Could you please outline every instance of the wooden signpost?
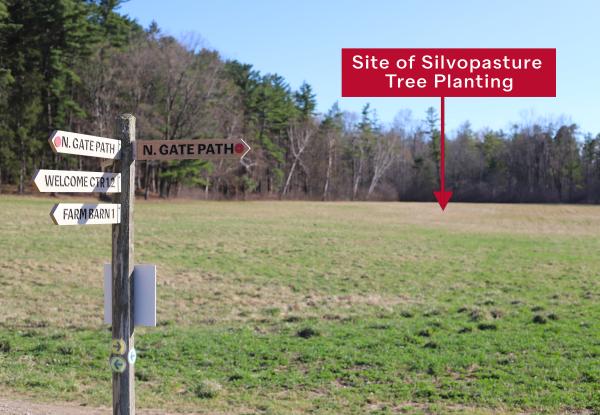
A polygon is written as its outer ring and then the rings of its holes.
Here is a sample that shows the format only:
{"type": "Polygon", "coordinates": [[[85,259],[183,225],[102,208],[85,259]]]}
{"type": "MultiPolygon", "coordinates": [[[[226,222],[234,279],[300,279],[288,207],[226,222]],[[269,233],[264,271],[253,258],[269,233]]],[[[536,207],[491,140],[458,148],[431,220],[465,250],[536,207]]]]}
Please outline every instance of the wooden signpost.
{"type": "MultiPolygon", "coordinates": [[[[133,283],[134,225],[133,218],[135,195],[135,161],[134,157],[135,135],[135,117],[129,113],[117,117],[116,134],[121,143],[121,155],[120,160],[114,164],[114,172],[121,172],[121,193],[114,196],[114,201],[121,204],[121,218],[120,223],[112,225],[112,335],[113,341],[124,341],[126,353],[134,349],[133,283]]],[[[126,364],[124,370],[120,371],[113,370],[113,414],[126,415],[135,415],[134,364],[126,364]]],[[[111,357],[112,361],[126,357],[118,355],[111,357]]]]}
{"type": "MultiPolygon", "coordinates": [[[[40,192],[73,193],[113,193],[113,204],[58,203],[52,209],[50,215],[56,225],[112,224],[112,262],[110,266],[112,343],[109,365],[112,371],[113,399],[113,415],[135,415],[134,366],[137,356],[134,346],[134,328],[136,324],[149,326],[156,325],[156,267],[152,265],[134,265],[134,230],[133,219],[135,195],[135,160],[171,160],[194,159],[206,160],[225,159],[241,159],[251,149],[243,139],[180,140],[135,140],[135,116],[128,114],[117,117],[115,139],[55,130],[48,139],[53,151],[57,153],[97,157],[114,161],[113,172],[85,172],[54,170],[37,170],[33,182],[40,192]],[[135,301],[136,292],[152,298],[135,301]],[[137,269],[138,278],[134,278],[134,269],[137,269]]],[[[105,303],[105,314],[108,307],[105,303]]]]}

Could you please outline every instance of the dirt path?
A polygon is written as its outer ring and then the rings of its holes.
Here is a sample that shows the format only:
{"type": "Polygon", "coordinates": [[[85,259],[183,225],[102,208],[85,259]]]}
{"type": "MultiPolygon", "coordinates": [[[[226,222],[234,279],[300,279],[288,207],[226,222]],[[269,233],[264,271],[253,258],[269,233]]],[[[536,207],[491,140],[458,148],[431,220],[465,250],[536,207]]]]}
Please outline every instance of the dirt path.
{"type": "Polygon", "coordinates": [[[63,404],[59,405],[55,404],[42,404],[23,401],[14,401],[0,398],[0,415],[58,415],[109,415],[111,412],[109,408],[89,408],[82,406],[63,404]]]}
{"type": "MultiPolygon", "coordinates": [[[[43,404],[20,400],[11,400],[0,397],[0,415],[89,415],[112,415],[112,408],[94,408],[67,403],[61,404],[43,404]]],[[[138,415],[170,415],[163,411],[159,410],[135,410],[138,415]]]]}
{"type": "MultiPolygon", "coordinates": [[[[107,407],[95,408],[66,403],[56,403],[50,404],[36,403],[25,400],[13,400],[0,397],[0,415],[108,415],[112,415],[112,409],[107,407]]],[[[480,408],[474,408],[457,404],[448,406],[443,412],[447,414],[494,415],[529,415],[538,412],[506,412],[502,410],[496,410],[480,408]]],[[[406,410],[410,408],[415,409],[420,409],[419,413],[431,415],[437,414],[439,408],[435,411],[431,411],[427,404],[414,403],[402,405],[402,410],[399,406],[397,413],[407,413],[406,410]]],[[[142,415],[183,415],[180,413],[168,413],[161,410],[137,409],[135,414],[142,415]]],[[[591,415],[596,412],[589,410],[582,410],[580,411],[571,411],[557,412],[557,415],[591,415]]],[[[186,415],[202,415],[199,413],[186,413],[186,415]]],[[[202,413],[206,415],[209,413],[202,413]]]]}

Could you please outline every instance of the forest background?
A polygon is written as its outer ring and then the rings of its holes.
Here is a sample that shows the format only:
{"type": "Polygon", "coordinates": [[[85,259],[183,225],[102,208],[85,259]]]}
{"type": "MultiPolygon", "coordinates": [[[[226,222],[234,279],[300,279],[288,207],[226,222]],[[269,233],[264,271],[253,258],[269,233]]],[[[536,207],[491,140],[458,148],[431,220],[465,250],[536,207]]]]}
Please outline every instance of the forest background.
{"type": "MultiPolygon", "coordinates": [[[[222,58],[218,51],[203,47],[199,37],[178,38],[163,34],[155,21],[146,28],[119,12],[120,0],[30,0],[0,0],[0,191],[26,193],[31,189],[31,178],[37,168],[100,170],[99,160],[53,154],[46,140],[54,129],[111,137],[116,115],[126,112],[136,115],[138,139],[244,138],[253,149],[240,164],[232,161],[208,162],[193,160],[167,162],[149,161],[139,165],[136,188],[141,195],[167,198],[184,194],[211,199],[246,199],[377,200],[434,201],[432,191],[439,187],[439,114],[433,107],[418,116],[401,109],[392,123],[382,123],[368,104],[359,114],[343,111],[336,103],[325,113],[316,113],[316,97],[308,81],[294,91],[280,74],[259,72],[251,64],[222,58]]],[[[467,121],[448,137],[446,163],[447,186],[454,191],[453,201],[598,203],[600,199],[600,133],[579,130],[577,124],[558,118],[516,122],[507,131],[484,128],[475,132],[467,121]]]]}

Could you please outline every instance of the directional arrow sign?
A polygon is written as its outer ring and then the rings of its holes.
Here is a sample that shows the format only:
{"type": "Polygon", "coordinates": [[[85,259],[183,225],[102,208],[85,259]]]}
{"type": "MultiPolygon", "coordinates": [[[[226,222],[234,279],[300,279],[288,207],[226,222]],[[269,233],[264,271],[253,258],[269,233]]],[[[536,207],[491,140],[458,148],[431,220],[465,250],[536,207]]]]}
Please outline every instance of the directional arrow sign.
{"type": "Polygon", "coordinates": [[[136,160],[170,160],[193,159],[209,160],[218,159],[241,159],[251,149],[243,139],[200,139],[196,140],[137,140],[136,160]]]}
{"type": "Polygon", "coordinates": [[[86,192],[115,193],[120,192],[120,184],[121,186],[120,174],[116,173],[52,170],[38,170],[34,177],[34,183],[39,192],[58,192],[63,193],[74,192],[81,193],[86,192]]]}
{"type": "Polygon", "coordinates": [[[51,211],[50,215],[55,224],[60,225],[80,225],[103,224],[115,224],[120,223],[120,204],[88,204],[66,203],[61,203],[55,205],[51,211]]]}
{"type": "Polygon", "coordinates": [[[49,142],[52,148],[55,153],[80,155],[111,159],[119,159],[121,142],[119,140],[82,134],[56,130],[50,135],[49,142]]]}

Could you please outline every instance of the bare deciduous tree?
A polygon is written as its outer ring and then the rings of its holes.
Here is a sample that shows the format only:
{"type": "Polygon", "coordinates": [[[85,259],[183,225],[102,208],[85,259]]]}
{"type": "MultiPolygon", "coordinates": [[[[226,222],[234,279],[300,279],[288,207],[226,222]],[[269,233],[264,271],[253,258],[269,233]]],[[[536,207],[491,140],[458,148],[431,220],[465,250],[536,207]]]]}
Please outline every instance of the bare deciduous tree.
{"type": "MultiPolygon", "coordinates": [[[[286,195],[289,190],[291,181],[297,166],[302,164],[301,157],[317,131],[317,125],[315,120],[311,118],[298,122],[292,122],[288,130],[288,135],[290,142],[290,151],[293,158],[282,192],[282,196],[286,195]]],[[[303,167],[305,174],[308,174],[306,167],[303,167]]]]}
{"type": "Polygon", "coordinates": [[[373,155],[373,174],[367,194],[367,199],[369,199],[373,193],[376,187],[397,158],[399,154],[400,144],[400,138],[392,131],[391,131],[376,139],[373,155]]]}

